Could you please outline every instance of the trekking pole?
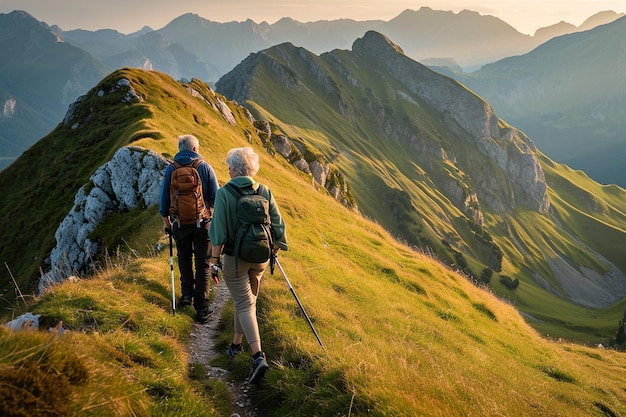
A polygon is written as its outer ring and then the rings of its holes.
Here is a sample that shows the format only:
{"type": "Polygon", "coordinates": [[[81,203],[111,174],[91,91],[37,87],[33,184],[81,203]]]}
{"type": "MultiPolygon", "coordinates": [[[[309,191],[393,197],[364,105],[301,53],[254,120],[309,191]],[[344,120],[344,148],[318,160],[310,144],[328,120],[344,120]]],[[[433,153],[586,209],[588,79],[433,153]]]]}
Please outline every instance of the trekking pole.
{"type": "Polygon", "coordinates": [[[175,312],[175,281],[174,274],[173,251],[173,243],[172,232],[168,233],[169,237],[170,262],[171,281],[172,303],[172,313],[174,316],[175,312]]]}
{"type": "Polygon", "coordinates": [[[298,304],[307,321],[317,340],[322,348],[324,347],[321,340],[314,327],[309,317],[304,309],[293,288],[289,280],[277,258],[275,255],[272,255],[272,261],[277,265],[285,279],[289,288],[291,292],[298,304]]]}

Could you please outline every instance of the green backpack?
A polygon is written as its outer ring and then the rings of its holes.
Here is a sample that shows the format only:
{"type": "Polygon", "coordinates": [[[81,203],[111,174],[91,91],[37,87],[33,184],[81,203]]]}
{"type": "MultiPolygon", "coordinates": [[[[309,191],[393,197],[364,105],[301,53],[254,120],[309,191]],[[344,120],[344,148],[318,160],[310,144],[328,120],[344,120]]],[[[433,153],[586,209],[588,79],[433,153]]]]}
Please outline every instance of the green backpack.
{"type": "Polygon", "coordinates": [[[274,244],[274,231],[271,225],[271,221],[269,207],[269,200],[263,195],[268,193],[266,187],[260,184],[256,192],[248,194],[243,193],[239,188],[228,183],[224,187],[234,196],[237,198],[236,213],[237,222],[235,235],[230,250],[225,250],[225,253],[252,263],[263,263],[270,259],[274,244]]]}

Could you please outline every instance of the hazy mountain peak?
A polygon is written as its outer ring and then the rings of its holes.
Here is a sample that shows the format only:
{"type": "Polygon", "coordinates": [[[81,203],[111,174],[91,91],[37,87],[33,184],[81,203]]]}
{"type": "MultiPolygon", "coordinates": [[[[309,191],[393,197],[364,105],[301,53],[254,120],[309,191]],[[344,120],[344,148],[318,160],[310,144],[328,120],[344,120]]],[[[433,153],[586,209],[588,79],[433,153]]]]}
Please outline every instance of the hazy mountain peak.
{"type": "Polygon", "coordinates": [[[404,55],[404,51],[397,45],[384,35],[375,31],[367,31],[363,37],[358,39],[353,43],[352,50],[356,52],[361,51],[370,53],[376,55],[380,53],[391,52],[396,52],[404,55]]]}
{"type": "Polygon", "coordinates": [[[273,24],[270,26],[282,29],[295,28],[303,25],[302,23],[293,19],[289,17],[283,17],[277,21],[273,24]]]}
{"type": "Polygon", "coordinates": [[[172,20],[166,27],[172,26],[189,25],[195,25],[199,24],[201,25],[210,21],[202,17],[197,14],[189,12],[182,15],[172,20]]]}
{"type": "Polygon", "coordinates": [[[564,21],[560,21],[560,22],[550,26],[544,27],[537,29],[534,35],[535,38],[539,38],[547,40],[555,36],[559,36],[563,34],[573,32],[577,30],[576,26],[570,23],[564,21]]]}
{"type": "Polygon", "coordinates": [[[591,29],[600,25],[610,23],[624,16],[624,13],[617,13],[611,10],[602,11],[595,14],[587,19],[580,25],[578,29],[582,31],[591,29]]]}
{"type": "Polygon", "coordinates": [[[20,33],[25,33],[24,27],[29,29],[31,41],[36,38],[40,41],[49,42],[62,42],[62,38],[45,23],[39,21],[27,12],[20,10],[16,10],[7,14],[0,14],[0,41],[6,41],[20,33]]]}
{"type": "Polygon", "coordinates": [[[141,30],[131,33],[127,35],[129,38],[135,38],[154,31],[151,27],[147,26],[143,26],[143,27],[141,30]]]}

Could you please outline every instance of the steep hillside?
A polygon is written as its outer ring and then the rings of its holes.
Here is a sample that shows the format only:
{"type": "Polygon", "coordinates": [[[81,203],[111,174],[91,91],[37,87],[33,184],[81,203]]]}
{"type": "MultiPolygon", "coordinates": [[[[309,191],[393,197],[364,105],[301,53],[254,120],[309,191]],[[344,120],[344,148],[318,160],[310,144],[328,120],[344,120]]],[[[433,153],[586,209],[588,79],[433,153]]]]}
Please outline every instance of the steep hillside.
{"type": "Polygon", "coordinates": [[[597,314],[606,319],[616,311],[595,310],[621,301],[626,293],[626,263],[620,254],[626,241],[625,191],[617,187],[602,188],[588,179],[571,180],[564,170],[541,155],[529,138],[497,117],[490,106],[465,87],[426,68],[405,56],[400,48],[379,33],[371,32],[355,42],[351,51],[338,50],[319,56],[286,43],[251,56],[216,84],[217,91],[248,106],[255,116],[276,122],[296,136],[303,136],[332,159],[347,176],[362,212],[410,244],[433,249],[443,261],[492,286],[502,296],[508,298],[538,322],[567,321],[565,328],[552,330],[584,339],[595,332],[597,314]],[[547,310],[546,305],[559,307],[547,310]]]}
{"type": "Polygon", "coordinates": [[[626,61],[622,52],[626,47],[626,18],[622,17],[614,22],[586,31],[559,37],[548,42],[524,55],[507,58],[486,66],[472,74],[447,73],[466,85],[490,103],[498,114],[531,136],[539,148],[551,158],[574,168],[583,170],[596,180],[604,184],[615,184],[626,187],[626,173],[623,168],[623,156],[626,151],[626,88],[622,71],[616,69],[624,67],[626,61]]]}
{"type": "Polygon", "coordinates": [[[47,25],[36,20],[25,12],[16,11],[8,14],[0,14],[0,105],[0,169],[4,168],[37,140],[49,132],[62,118],[68,106],[104,77],[107,72],[103,65],[83,50],[63,42],[47,25]]]}
{"type": "MultiPolygon", "coordinates": [[[[531,329],[513,307],[450,269],[397,240],[379,224],[362,217],[314,185],[310,176],[281,156],[246,111],[197,80],[182,84],[161,73],[122,69],[105,78],[76,105],[62,124],[0,175],[0,192],[11,201],[38,201],[1,212],[1,219],[11,218],[13,229],[2,223],[7,241],[21,250],[0,254],[11,266],[21,264],[23,278],[36,255],[45,256],[51,244],[50,230],[73,208],[72,199],[82,185],[96,188],[87,178],[129,145],[166,157],[175,152],[175,137],[183,131],[198,135],[203,155],[212,161],[221,183],[227,176],[224,158],[230,147],[248,145],[256,148],[262,161],[258,178],[272,188],[288,226],[290,249],[279,258],[326,347],[319,347],[281,276],[265,275],[259,302],[261,330],[271,366],[262,385],[249,390],[259,414],[269,416],[311,415],[528,416],[612,416],[626,413],[625,377],[622,352],[546,341],[531,329]]],[[[192,385],[191,380],[202,373],[202,364],[189,364],[184,345],[193,320],[186,312],[170,315],[168,252],[154,249],[162,243],[161,220],[152,206],[111,212],[92,236],[111,250],[96,272],[49,288],[28,306],[41,317],[44,329],[63,320],[64,335],[0,332],[3,382],[23,368],[45,381],[63,381],[53,387],[63,394],[62,410],[76,410],[82,415],[230,415],[229,409],[216,407],[223,388],[210,383],[192,385]]],[[[234,378],[243,379],[249,369],[248,351],[235,360],[215,359],[230,369],[234,378]]],[[[225,327],[219,340],[209,340],[223,350],[231,335],[232,309],[220,317],[225,327]]],[[[572,196],[584,181],[573,172],[568,176],[572,196]]],[[[321,132],[310,129],[300,140],[322,137],[321,132]]],[[[557,165],[546,176],[561,175],[557,165]]],[[[382,170],[387,162],[371,159],[382,170]]],[[[270,128],[277,133],[283,125],[273,123],[270,128]]],[[[444,200],[435,188],[429,194],[444,200]]],[[[141,177],[143,173],[130,171],[126,175],[141,177]]],[[[423,99],[421,105],[436,113],[423,99]]],[[[45,399],[50,390],[36,394],[45,399]]],[[[355,164],[362,157],[353,151],[355,164]]],[[[356,47],[364,54],[368,45],[356,47]]],[[[47,403],[59,403],[58,395],[47,403]]],[[[510,140],[521,146],[521,138],[510,140]]]]}
{"type": "MultiPolygon", "coordinates": [[[[341,174],[318,153],[298,145],[277,131],[272,135],[254,126],[247,110],[233,105],[233,110],[205,84],[196,80],[181,84],[162,73],[122,69],[105,78],[86,95],[71,106],[62,123],[0,174],[0,190],[10,201],[23,202],[36,198],[37,204],[26,211],[23,204],[5,204],[0,209],[0,227],[5,233],[4,242],[0,249],[0,258],[6,262],[24,293],[37,293],[75,273],[85,273],[99,263],[93,256],[100,250],[114,249],[120,242],[120,234],[138,229],[133,225],[106,224],[107,214],[140,210],[158,201],[158,186],[166,160],[159,161],[152,151],[135,151],[143,147],[171,157],[175,154],[176,137],[183,132],[189,132],[201,138],[205,157],[212,162],[216,147],[225,148],[227,141],[214,141],[216,137],[254,134],[278,157],[292,164],[315,185],[317,192],[327,192],[354,209],[354,202],[341,174]],[[132,180],[131,172],[141,173],[142,180],[132,180]],[[117,150],[121,147],[131,150],[123,154],[117,150]],[[29,233],[24,230],[36,231],[36,239],[29,233]],[[326,175],[314,173],[317,168],[326,175]]],[[[7,272],[2,271],[2,291],[9,300],[16,296],[17,292],[7,272]]]]}

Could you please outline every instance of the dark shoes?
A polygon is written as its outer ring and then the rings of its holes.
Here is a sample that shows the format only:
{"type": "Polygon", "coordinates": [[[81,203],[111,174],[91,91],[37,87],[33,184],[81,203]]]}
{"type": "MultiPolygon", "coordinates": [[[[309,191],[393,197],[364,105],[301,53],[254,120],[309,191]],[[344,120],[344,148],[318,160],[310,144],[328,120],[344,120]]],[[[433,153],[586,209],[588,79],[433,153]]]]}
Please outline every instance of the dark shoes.
{"type": "Polygon", "coordinates": [[[197,310],[197,320],[198,322],[203,324],[208,322],[208,320],[213,312],[213,310],[212,310],[207,307],[197,310]]]}
{"type": "Polygon", "coordinates": [[[251,374],[250,378],[248,382],[250,384],[255,384],[259,383],[262,378],[269,367],[267,363],[265,354],[263,352],[259,352],[258,356],[253,359],[251,369],[251,374]]]}
{"type": "Polygon", "coordinates": [[[192,296],[184,295],[181,298],[180,303],[181,307],[191,306],[192,304],[192,296]]]}
{"type": "MultiPolygon", "coordinates": [[[[248,381],[249,384],[258,384],[262,379],[269,367],[266,360],[266,356],[264,352],[259,352],[253,356],[251,367],[250,377],[248,381]]],[[[232,358],[235,358],[238,354],[242,353],[244,349],[243,344],[235,345],[231,343],[227,350],[227,355],[232,358]]]]}
{"type": "Polygon", "coordinates": [[[229,348],[227,350],[227,355],[232,358],[233,358],[243,351],[244,349],[242,344],[237,345],[231,344],[229,348]]]}

